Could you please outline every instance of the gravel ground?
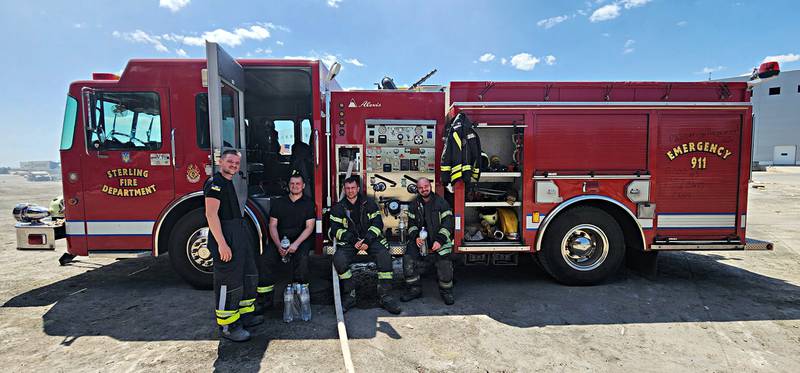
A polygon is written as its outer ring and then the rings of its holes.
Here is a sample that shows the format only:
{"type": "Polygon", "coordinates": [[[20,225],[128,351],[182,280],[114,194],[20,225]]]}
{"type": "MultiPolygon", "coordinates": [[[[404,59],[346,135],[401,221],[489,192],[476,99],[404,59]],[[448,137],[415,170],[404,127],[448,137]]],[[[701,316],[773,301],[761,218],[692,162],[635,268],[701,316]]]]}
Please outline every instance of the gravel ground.
{"type": "MultiPolygon", "coordinates": [[[[661,253],[657,275],[644,277],[626,270],[604,285],[589,287],[567,287],[556,284],[528,260],[516,267],[457,267],[456,306],[443,306],[431,279],[426,280],[425,298],[406,304],[402,315],[393,316],[379,309],[353,309],[346,316],[354,363],[358,372],[432,372],[629,371],[796,372],[800,363],[800,232],[800,168],[774,168],[755,174],[750,194],[748,236],[776,243],[774,252],[661,253]]],[[[55,251],[16,251],[11,208],[20,200],[44,204],[61,190],[59,182],[28,183],[19,177],[4,175],[0,177],[0,213],[0,224],[6,228],[0,237],[0,362],[6,371],[147,371],[170,372],[207,371],[282,371],[327,372],[344,370],[331,306],[315,304],[313,322],[284,324],[276,310],[264,324],[254,329],[254,340],[243,345],[216,340],[211,292],[191,289],[171,271],[167,257],[123,260],[83,258],[63,268],[56,261],[65,248],[63,241],[55,251]]]]}

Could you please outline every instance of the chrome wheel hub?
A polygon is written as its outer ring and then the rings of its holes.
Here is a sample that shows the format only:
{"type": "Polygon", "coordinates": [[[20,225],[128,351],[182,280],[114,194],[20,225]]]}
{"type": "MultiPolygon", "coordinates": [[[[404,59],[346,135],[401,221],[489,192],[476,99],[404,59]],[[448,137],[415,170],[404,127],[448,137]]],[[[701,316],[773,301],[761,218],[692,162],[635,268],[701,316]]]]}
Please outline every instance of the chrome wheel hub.
{"type": "Polygon", "coordinates": [[[200,271],[209,273],[212,272],[213,264],[213,258],[210,251],[207,246],[208,242],[208,234],[209,230],[206,226],[195,231],[188,239],[186,247],[188,256],[193,266],[200,271]]]}
{"type": "Polygon", "coordinates": [[[588,224],[581,224],[570,229],[563,238],[561,246],[562,256],[566,263],[572,268],[581,271],[588,271],[593,270],[600,266],[605,260],[608,254],[609,250],[608,238],[602,229],[594,225],[588,224]]]}

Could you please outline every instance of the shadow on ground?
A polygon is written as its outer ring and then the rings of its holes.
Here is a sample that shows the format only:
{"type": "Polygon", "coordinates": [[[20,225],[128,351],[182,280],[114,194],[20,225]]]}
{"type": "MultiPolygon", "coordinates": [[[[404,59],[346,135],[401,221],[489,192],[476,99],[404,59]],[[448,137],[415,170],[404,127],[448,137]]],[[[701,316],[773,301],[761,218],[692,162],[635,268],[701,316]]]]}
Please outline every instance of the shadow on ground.
{"type": "MultiPolygon", "coordinates": [[[[566,325],[783,320],[800,319],[800,288],[782,280],[768,277],[727,264],[733,260],[723,255],[701,255],[690,253],[661,253],[657,278],[650,280],[624,270],[607,284],[589,287],[567,287],[555,283],[529,260],[515,267],[462,266],[457,268],[456,305],[448,307],[442,304],[432,279],[426,280],[425,297],[404,305],[403,317],[450,315],[485,315],[503,324],[523,328],[551,325],[566,325]]],[[[2,307],[31,307],[53,305],[43,316],[44,333],[53,336],[63,336],[62,344],[67,346],[80,337],[102,335],[125,341],[216,340],[211,292],[191,289],[169,267],[168,258],[157,258],[122,260],[55,283],[20,294],[7,301],[2,307]]],[[[337,339],[333,306],[316,304],[312,322],[284,324],[277,308],[265,324],[255,328],[253,341],[245,344],[220,343],[216,367],[223,369],[234,366],[240,371],[258,371],[270,340],[337,339]]],[[[404,338],[386,319],[390,315],[379,309],[354,309],[346,315],[350,339],[369,339],[381,332],[394,339],[404,338]]],[[[91,262],[78,262],[74,265],[89,265],[91,262]]]]}

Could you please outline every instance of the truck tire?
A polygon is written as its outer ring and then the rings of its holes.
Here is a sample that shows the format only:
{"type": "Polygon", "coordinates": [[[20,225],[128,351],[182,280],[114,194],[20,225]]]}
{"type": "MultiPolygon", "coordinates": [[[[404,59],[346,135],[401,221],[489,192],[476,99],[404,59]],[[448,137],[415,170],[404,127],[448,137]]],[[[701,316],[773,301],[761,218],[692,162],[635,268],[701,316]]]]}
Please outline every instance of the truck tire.
{"type": "Polygon", "coordinates": [[[592,285],[602,282],[617,272],[625,256],[625,244],[623,232],[616,220],[608,213],[599,208],[587,206],[581,206],[565,211],[560,215],[548,226],[542,241],[542,252],[538,254],[541,265],[556,281],[566,285],[592,285]]]}
{"type": "Polygon", "coordinates": [[[181,278],[197,289],[211,289],[213,285],[213,260],[210,252],[207,247],[208,233],[207,223],[203,209],[196,209],[190,211],[178,220],[171,232],[168,244],[169,258],[173,268],[181,278]]]}

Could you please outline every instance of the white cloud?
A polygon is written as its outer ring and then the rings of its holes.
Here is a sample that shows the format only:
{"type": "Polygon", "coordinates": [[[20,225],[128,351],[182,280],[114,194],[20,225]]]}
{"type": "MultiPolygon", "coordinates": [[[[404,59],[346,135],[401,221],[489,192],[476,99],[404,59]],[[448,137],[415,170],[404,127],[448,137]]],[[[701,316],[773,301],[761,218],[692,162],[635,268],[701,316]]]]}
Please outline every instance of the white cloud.
{"type": "Polygon", "coordinates": [[[351,58],[349,59],[344,59],[344,62],[360,67],[364,67],[365,65],[356,58],[351,58]]]}
{"type": "Polygon", "coordinates": [[[321,56],[320,60],[329,68],[338,60],[337,57],[331,54],[326,53],[321,56]]]}
{"type": "Polygon", "coordinates": [[[726,68],[723,66],[717,66],[715,67],[705,67],[700,71],[696,72],[696,74],[708,74],[720,71],[726,68]]]}
{"type": "Polygon", "coordinates": [[[327,0],[327,5],[334,8],[338,8],[340,3],[344,0],[327,0]]]}
{"type": "Polygon", "coordinates": [[[796,54],[789,53],[789,54],[770,56],[765,57],[762,62],[768,62],[775,61],[781,64],[792,62],[796,62],[796,61],[800,60],[800,55],[796,54]]]}
{"type": "Polygon", "coordinates": [[[178,11],[189,4],[191,0],[159,0],[159,7],[166,8],[173,12],[177,12],[178,11]]]}
{"type": "Polygon", "coordinates": [[[270,37],[270,33],[265,27],[258,25],[254,25],[247,28],[237,28],[232,31],[222,29],[218,29],[211,31],[204,32],[201,36],[188,36],[171,34],[170,37],[187,45],[196,46],[203,46],[206,40],[212,42],[216,42],[230,47],[234,47],[242,44],[246,39],[259,40],[263,40],[270,37]]]}
{"type": "Polygon", "coordinates": [[[133,32],[126,32],[122,33],[118,31],[114,31],[112,34],[114,37],[121,38],[128,41],[136,43],[141,43],[150,44],[155,47],[156,50],[160,52],[168,52],[169,50],[162,42],[160,36],[155,35],[151,35],[141,30],[138,29],[133,32]]]}
{"type": "Polygon", "coordinates": [[[601,35],[605,37],[610,37],[610,33],[602,33],[601,35]]]}
{"type": "Polygon", "coordinates": [[[354,86],[352,87],[347,87],[343,89],[347,91],[360,90],[366,90],[365,88],[358,86],[354,86]]]}
{"type": "Polygon", "coordinates": [[[264,55],[273,53],[272,52],[272,50],[270,49],[258,48],[253,51],[254,54],[259,54],[264,55]]]}
{"type": "Polygon", "coordinates": [[[282,41],[276,41],[276,45],[283,46],[284,44],[284,42],[282,41]]]}
{"type": "Polygon", "coordinates": [[[482,62],[489,62],[495,59],[497,57],[493,54],[489,53],[485,53],[479,57],[479,61],[482,62]]]}
{"type": "Polygon", "coordinates": [[[85,23],[74,23],[73,26],[73,28],[78,28],[76,29],[84,28],[88,25],[85,23]]]}
{"type": "Polygon", "coordinates": [[[188,57],[188,55],[184,49],[177,49],[175,53],[181,57],[188,57]]]}
{"type": "Polygon", "coordinates": [[[540,59],[528,53],[520,53],[513,56],[510,61],[511,63],[516,69],[526,71],[530,71],[534,69],[535,65],[539,63],[540,59]]]}
{"type": "Polygon", "coordinates": [[[593,12],[589,18],[590,22],[599,22],[609,20],[616,18],[620,15],[620,9],[619,5],[615,4],[610,4],[599,8],[593,12]]]}
{"type": "Polygon", "coordinates": [[[552,55],[546,55],[544,59],[545,63],[550,66],[554,65],[556,62],[556,57],[552,55]]]}
{"type": "Polygon", "coordinates": [[[683,27],[687,25],[688,23],[687,21],[683,20],[676,23],[676,25],[680,27],[683,27]]]}
{"type": "Polygon", "coordinates": [[[542,27],[546,29],[548,29],[570,18],[566,15],[560,15],[562,16],[557,16],[545,19],[543,19],[537,22],[537,26],[542,27]]]}
{"type": "Polygon", "coordinates": [[[508,61],[506,58],[501,58],[501,60],[500,60],[502,65],[506,65],[508,61]]]}
{"type": "Polygon", "coordinates": [[[624,7],[625,9],[629,9],[639,7],[645,5],[651,1],[653,0],[622,0],[621,3],[624,7]]]}
{"type": "Polygon", "coordinates": [[[628,39],[625,43],[623,49],[623,54],[628,54],[634,52],[635,48],[633,48],[634,43],[635,45],[635,40],[631,39],[628,39]]]}
{"type": "Polygon", "coordinates": [[[277,25],[270,22],[265,22],[267,23],[258,23],[261,25],[273,30],[279,30],[285,32],[291,32],[291,30],[287,27],[281,25],[277,25]]]}
{"type": "Polygon", "coordinates": [[[297,56],[288,55],[283,57],[284,59],[297,60],[316,60],[320,58],[312,56],[295,55],[297,56]]]}

